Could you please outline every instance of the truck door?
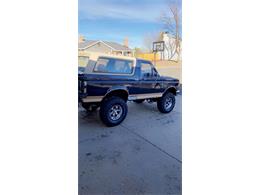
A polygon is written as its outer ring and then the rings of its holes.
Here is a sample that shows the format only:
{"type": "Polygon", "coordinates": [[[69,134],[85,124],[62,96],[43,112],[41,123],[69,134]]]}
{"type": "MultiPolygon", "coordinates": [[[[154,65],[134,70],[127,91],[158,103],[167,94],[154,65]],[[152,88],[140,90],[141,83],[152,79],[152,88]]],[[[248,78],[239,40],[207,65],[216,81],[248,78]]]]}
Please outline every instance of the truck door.
{"type": "Polygon", "coordinates": [[[151,97],[155,96],[155,97],[162,92],[161,84],[159,80],[158,82],[158,74],[155,70],[152,64],[148,61],[140,61],[140,81],[139,85],[140,87],[140,92],[141,94],[145,94],[145,96],[149,97],[149,94],[151,97]]]}

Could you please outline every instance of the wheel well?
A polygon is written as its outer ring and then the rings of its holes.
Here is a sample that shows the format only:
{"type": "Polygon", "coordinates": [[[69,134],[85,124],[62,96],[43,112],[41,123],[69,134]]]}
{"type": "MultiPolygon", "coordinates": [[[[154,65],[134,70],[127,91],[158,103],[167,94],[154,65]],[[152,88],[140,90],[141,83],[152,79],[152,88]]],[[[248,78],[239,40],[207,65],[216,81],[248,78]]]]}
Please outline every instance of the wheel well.
{"type": "Polygon", "coordinates": [[[104,97],[104,99],[110,97],[114,96],[119,97],[126,101],[128,100],[128,92],[125,90],[114,90],[110,92],[104,97]]]}
{"type": "Polygon", "coordinates": [[[167,89],[164,93],[169,92],[174,93],[172,94],[176,95],[176,89],[173,87],[171,87],[167,89]]]}

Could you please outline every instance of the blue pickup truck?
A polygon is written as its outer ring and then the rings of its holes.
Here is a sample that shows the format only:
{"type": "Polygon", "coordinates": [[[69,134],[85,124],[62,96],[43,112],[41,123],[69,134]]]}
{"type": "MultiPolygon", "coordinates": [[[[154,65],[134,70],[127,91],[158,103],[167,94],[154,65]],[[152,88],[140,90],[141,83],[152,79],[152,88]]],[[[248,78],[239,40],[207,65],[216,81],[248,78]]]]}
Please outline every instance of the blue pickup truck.
{"type": "Polygon", "coordinates": [[[96,53],[88,56],[88,62],[85,68],[84,72],[79,72],[78,77],[78,95],[80,104],[88,111],[92,111],[100,107],[99,114],[100,112],[100,118],[105,125],[110,126],[115,126],[120,124],[125,118],[128,112],[127,101],[133,101],[137,103],[141,103],[146,100],[151,103],[156,102],[158,109],[161,113],[168,113],[172,111],[175,105],[175,97],[178,93],[180,84],[178,79],[159,75],[156,69],[150,61],[145,60],[132,57],[101,54],[96,53]]]}

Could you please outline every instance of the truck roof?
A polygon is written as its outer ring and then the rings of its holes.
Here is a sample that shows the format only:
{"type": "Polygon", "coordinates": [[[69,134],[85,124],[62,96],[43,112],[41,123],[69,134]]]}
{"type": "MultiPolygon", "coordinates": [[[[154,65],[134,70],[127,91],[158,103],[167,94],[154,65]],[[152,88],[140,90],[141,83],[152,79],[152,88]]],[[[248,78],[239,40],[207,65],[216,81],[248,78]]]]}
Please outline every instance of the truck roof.
{"type": "Polygon", "coordinates": [[[85,52],[83,53],[79,53],[79,57],[81,56],[85,56],[92,60],[96,61],[99,57],[106,57],[115,58],[129,60],[134,60],[138,59],[136,57],[126,56],[121,55],[109,54],[105,53],[93,52],[85,52]]]}

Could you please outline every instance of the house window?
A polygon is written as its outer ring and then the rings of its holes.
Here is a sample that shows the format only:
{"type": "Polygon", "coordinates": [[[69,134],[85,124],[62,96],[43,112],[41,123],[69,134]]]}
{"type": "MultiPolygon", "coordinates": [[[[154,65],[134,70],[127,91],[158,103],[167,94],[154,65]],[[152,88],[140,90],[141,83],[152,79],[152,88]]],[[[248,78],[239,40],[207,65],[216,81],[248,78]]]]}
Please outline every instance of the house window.
{"type": "Polygon", "coordinates": [[[126,74],[131,74],[133,71],[133,61],[129,60],[119,59],[108,58],[102,57],[100,58],[99,58],[95,66],[94,71],[94,72],[105,73],[126,74]]]}

